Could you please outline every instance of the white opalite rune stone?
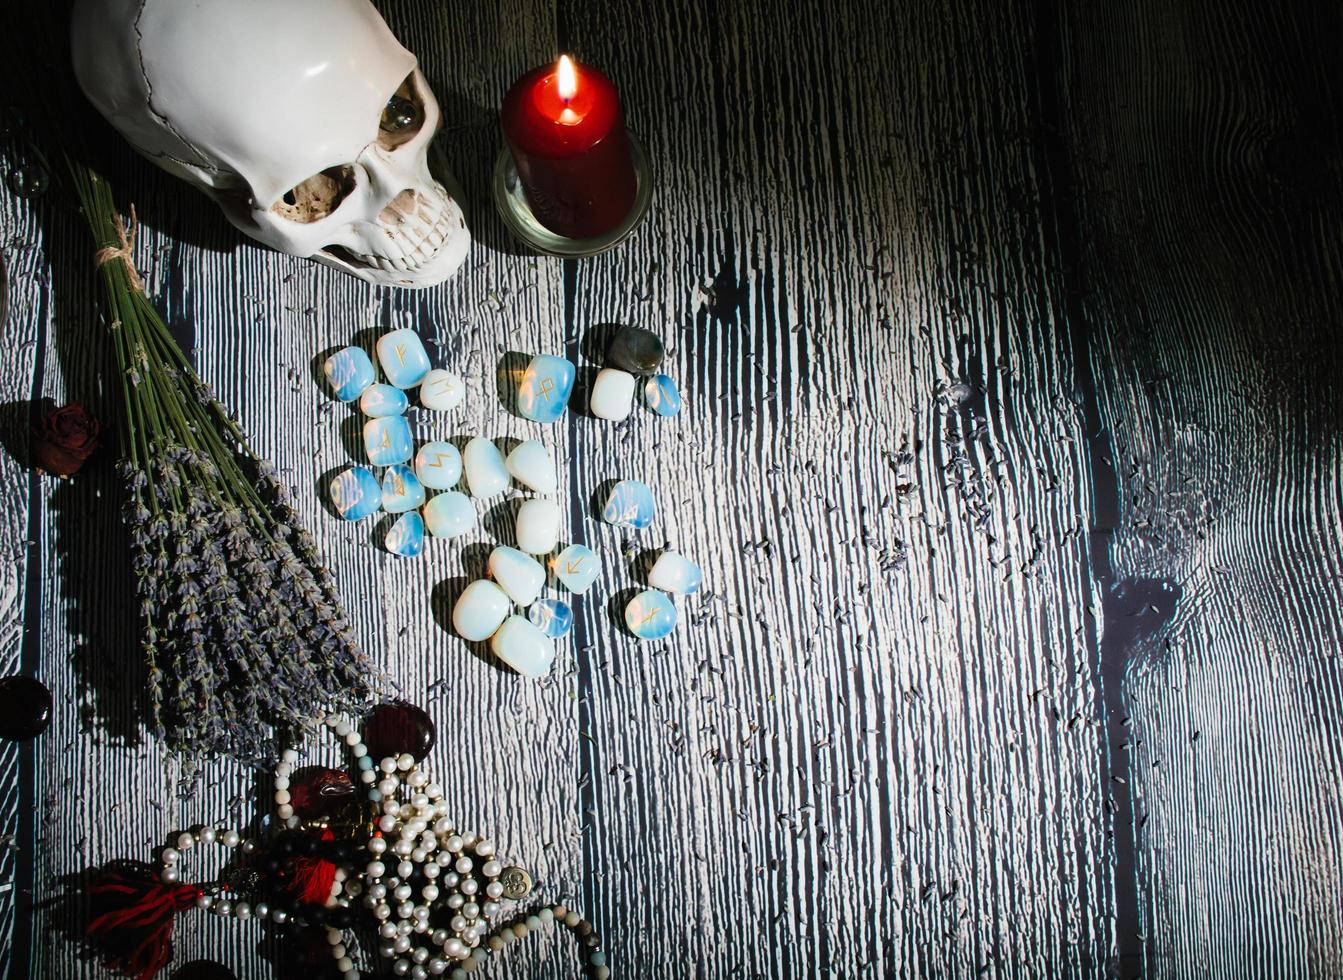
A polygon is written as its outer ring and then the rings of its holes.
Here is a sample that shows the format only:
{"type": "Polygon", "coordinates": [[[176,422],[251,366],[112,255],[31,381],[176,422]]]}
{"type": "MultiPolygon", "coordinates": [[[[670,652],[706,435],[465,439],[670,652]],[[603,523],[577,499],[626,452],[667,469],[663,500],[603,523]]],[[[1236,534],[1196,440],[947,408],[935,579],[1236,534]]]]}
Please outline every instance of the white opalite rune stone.
{"type": "Polygon", "coordinates": [[[487,498],[503,492],[509,485],[509,474],[502,457],[493,442],[482,437],[475,437],[468,442],[462,454],[467,483],[473,496],[479,498],[487,498]]]}
{"type": "Polygon", "coordinates": [[[490,574],[496,583],[516,605],[523,607],[531,605],[539,595],[545,584],[546,572],[543,566],[528,555],[517,549],[501,545],[492,551],[487,562],[490,574]]]}
{"type": "Polygon", "coordinates": [[[516,535],[518,547],[521,551],[535,555],[549,554],[555,547],[559,538],[562,514],[558,505],[549,499],[532,498],[521,503],[516,518],[516,535]]]}
{"type": "Polygon", "coordinates": [[[593,415],[611,421],[619,421],[625,419],[632,411],[636,382],[633,375],[615,368],[604,368],[598,372],[590,393],[589,407],[593,415]]]}
{"type": "Polygon", "coordinates": [[[689,595],[698,591],[702,582],[702,573],[698,565],[676,552],[669,550],[660,556],[648,574],[648,584],[663,591],[680,595],[689,595]]]}
{"type": "Polygon", "coordinates": [[[419,394],[420,403],[425,408],[433,411],[442,412],[450,411],[462,403],[465,393],[465,388],[461,378],[443,369],[433,369],[426,374],[420,385],[419,394]]]}
{"type": "Polygon", "coordinates": [[[506,460],[506,467],[515,480],[524,486],[538,493],[549,494],[556,492],[557,484],[555,467],[549,452],[539,440],[528,440],[521,443],[510,452],[506,460]]]}
{"type": "Polygon", "coordinates": [[[484,640],[494,633],[509,614],[512,605],[505,592],[495,583],[485,580],[477,580],[468,585],[455,604],[452,616],[454,629],[466,640],[475,642],[484,640]]]}
{"type": "Polygon", "coordinates": [[[490,645],[494,654],[520,674],[530,678],[544,677],[549,671],[555,655],[552,641],[538,628],[521,616],[513,615],[507,619],[492,637],[490,645]]]}

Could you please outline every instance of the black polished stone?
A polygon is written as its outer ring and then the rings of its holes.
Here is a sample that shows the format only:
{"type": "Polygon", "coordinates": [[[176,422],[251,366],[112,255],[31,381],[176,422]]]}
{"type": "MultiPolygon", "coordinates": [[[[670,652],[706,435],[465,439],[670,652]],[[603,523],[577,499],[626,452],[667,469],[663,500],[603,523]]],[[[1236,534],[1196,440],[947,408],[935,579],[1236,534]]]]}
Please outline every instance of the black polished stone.
{"type": "Polygon", "coordinates": [[[433,747],[436,737],[436,730],[433,721],[423,709],[406,702],[394,702],[378,706],[371,712],[363,727],[363,740],[370,754],[375,761],[408,753],[417,760],[423,760],[433,747]]]}
{"type": "Polygon", "coordinates": [[[52,712],[52,699],[49,690],[36,679],[18,676],[12,676],[0,680],[0,738],[12,741],[29,740],[44,732],[50,724],[52,712]]]}
{"type": "Polygon", "coordinates": [[[648,330],[631,326],[622,326],[616,333],[607,349],[606,356],[607,365],[638,375],[652,374],[657,372],[664,358],[664,347],[660,337],[648,330]]]}

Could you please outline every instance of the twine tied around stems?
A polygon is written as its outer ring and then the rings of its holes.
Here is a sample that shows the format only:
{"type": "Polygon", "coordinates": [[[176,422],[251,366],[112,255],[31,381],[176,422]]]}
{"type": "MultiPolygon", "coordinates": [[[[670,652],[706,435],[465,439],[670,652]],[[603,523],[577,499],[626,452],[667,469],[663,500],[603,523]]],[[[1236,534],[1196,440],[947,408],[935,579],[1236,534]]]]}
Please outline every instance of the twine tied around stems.
{"type": "Polygon", "coordinates": [[[110,262],[119,260],[123,263],[131,288],[144,293],[144,284],[133,262],[133,252],[138,225],[135,206],[131,203],[129,231],[118,213],[114,217],[114,222],[119,242],[119,246],[106,246],[95,252],[95,264],[99,268],[110,262]]]}

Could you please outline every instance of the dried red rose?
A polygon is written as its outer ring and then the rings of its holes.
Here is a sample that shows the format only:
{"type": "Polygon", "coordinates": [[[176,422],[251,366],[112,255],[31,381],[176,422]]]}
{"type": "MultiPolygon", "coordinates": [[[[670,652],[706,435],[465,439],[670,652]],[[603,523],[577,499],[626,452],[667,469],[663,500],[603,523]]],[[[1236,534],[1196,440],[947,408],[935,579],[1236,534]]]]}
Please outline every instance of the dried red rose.
{"type": "Polygon", "coordinates": [[[101,432],[100,424],[76,402],[47,413],[33,435],[33,454],[36,465],[43,470],[56,476],[68,476],[78,472],[88,458],[99,447],[101,432]]]}

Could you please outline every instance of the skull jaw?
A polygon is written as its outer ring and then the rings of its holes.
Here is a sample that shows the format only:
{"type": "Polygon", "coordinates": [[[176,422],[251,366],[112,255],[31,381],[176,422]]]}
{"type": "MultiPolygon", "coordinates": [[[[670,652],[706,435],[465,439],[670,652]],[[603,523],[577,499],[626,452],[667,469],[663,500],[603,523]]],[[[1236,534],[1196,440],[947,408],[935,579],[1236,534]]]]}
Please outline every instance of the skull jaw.
{"type": "Polygon", "coordinates": [[[460,268],[470,247],[471,239],[468,230],[463,225],[447,235],[441,246],[427,259],[418,264],[413,270],[383,269],[361,260],[344,248],[323,248],[307,257],[319,263],[338,270],[370,284],[415,289],[424,289],[436,286],[447,280],[460,268]]]}

